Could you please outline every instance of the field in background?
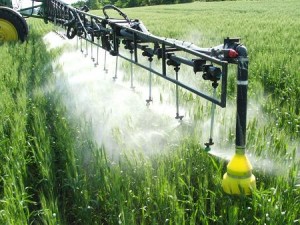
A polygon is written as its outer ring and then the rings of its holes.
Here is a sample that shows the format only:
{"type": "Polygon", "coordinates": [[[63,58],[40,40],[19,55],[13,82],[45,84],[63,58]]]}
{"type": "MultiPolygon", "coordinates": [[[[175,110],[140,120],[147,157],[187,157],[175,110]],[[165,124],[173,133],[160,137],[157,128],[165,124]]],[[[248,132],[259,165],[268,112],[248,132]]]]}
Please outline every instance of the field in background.
{"type": "Polygon", "coordinates": [[[300,2],[294,1],[258,1],[236,2],[229,1],[225,2],[211,2],[205,3],[197,2],[188,4],[165,6],[142,7],[137,10],[133,9],[124,10],[130,18],[137,18],[143,21],[151,32],[156,35],[167,37],[176,38],[194,43],[199,46],[208,47],[223,43],[223,39],[227,37],[241,37],[243,43],[248,48],[250,60],[249,75],[251,97],[259,97],[265,109],[275,117],[280,128],[284,128],[291,134],[295,134],[298,138],[300,134],[300,118],[299,114],[300,108],[300,77],[299,73],[300,58],[296,56],[300,53],[299,32],[296,31],[300,24],[299,19],[300,13],[298,9],[300,2]]]}
{"type": "MultiPolygon", "coordinates": [[[[0,155],[0,224],[300,224],[300,192],[296,187],[299,162],[299,129],[300,124],[299,111],[300,88],[299,59],[300,46],[299,39],[299,1],[259,1],[194,3],[181,5],[157,6],[124,10],[129,17],[141,19],[152,33],[161,36],[171,37],[189,41],[201,46],[211,46],[222,43],[224,36],[240,36],[244,44],[248,47],[250,58],[250,98],[258,103],[262,109],[262,116],[249,119],[247,147],[249,152],[264,159],[272,158],[276,161],[289,163],[284,174],[275,175],[264,169],[255,169],[258,189],[249,197],[233,197],[225,195],[220,187],[220,183],[225,170],[225,162],[220,161],[204,152],[197,136],[186,138],[179,147],[168,153],[147,157],[142,155],[130,156],[125,155],[116,163],[108,159],[103,148],[99,148],[91,139],[90,126],[84,121],[77,121],[68,115],[62,100],[63,92],[56,91],[54,72],[60,69],[52,67],[54,60],[61,54],[62,50],[46,51],[46,47],[42,40],[42,35],[49,31],[52,27],[36,20],[30,20],[31,34],[30,40],[25,44],[6,44],[1,46],[0,81],[1,98],[0,155]],[[85,152],[90,152],[89,164],[86,162],[85,152]]],[[[234,99],[235,74],[231,74],[230,97],[234,99]]],[[[199,104],[198,99],[193,99],[195,105],[199,104]]]]}

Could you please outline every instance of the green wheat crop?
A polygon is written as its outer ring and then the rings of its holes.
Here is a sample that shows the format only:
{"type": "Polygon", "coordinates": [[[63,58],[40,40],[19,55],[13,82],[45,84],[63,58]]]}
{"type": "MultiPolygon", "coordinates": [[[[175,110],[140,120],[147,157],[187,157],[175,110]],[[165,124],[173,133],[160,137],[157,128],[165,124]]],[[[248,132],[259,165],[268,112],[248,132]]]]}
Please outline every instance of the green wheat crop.
{"type": "MultiPolygon", "coordinates": [[[[93,142],[91,125],[85,121],[78,121],[68,114],[62,99],[63,92],[49,86],[55,87],[55,71],[60,70],[52,65],[63,49],[48,52],[41,36],[53,28],[37,20],[29,20],[31,33],[28,41],[24,44],[8,43],[0,45],[1,56],[0,65],[0,118],[0,224],[129,224],[260,224],[300,224],[300,189],[296,187],[299,168],[299,152],[294,151],[291,143],[299,143],[299,108],[300,90],[299,59],[298,55],[300,50],[299,31],[300,2],[296,0],[282,1],[265,1],[196,2],[188,4],[146,7],[124,10],[131,17],[141,19],[153,34],[191,41],[201,46],[211,46],[221,43],[226,36],[240,36],[249,50],[250,64],[250,81],[249,96],[262,106],[262,112],[259,116],[249,119],[247,130],[247,142],[248,154],[252,153],[261,157],[289,164],[283,173],[275,175],[262,168],[253,170],[257,180],[257,188],[251,196],[229,196],[224,193],[220,185],[222,176],[226,170],[226,162],[205,153],[196,133],[184,139],[180,145],[162,154],[146,156],[139,152],[128,153],[129,149],[125,149],[117,162],[108,158],[105,152],[105,147],[99,147],[93,142]]],[[[205,110],[200,101],[192,96],[185,95],[185,99],[196,108],[192,111],[198,119],[205,110]]],[[[234,100],[235,90],[234,83],[228,97],[234,100]]],[[[228,132],[224,137],[233,142],[232,132],[228,132]]],[[[233,72],[231,82],[235,81],[233,72]]],[[[118,137],[118,129],[114,134],[118,137]]]]}

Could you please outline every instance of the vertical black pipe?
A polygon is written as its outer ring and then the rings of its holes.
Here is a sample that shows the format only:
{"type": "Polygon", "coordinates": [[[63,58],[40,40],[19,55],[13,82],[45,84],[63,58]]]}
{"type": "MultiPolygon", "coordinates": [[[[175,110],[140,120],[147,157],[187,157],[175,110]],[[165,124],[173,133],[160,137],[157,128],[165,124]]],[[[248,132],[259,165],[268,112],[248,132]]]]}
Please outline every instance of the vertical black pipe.
{"type": "Polygon", "coordinates": [[[135,32],[133,35],[134,47],[134,60],[137,64],[138,60],[137,49],[137,41],[138,40],[136,36],[137,36],[135,32]]]}
{"type": "Polygon", "coordinates": [[[162,57],[161,55],[162,59],[162,72],[163,76],[166,76],[166,47],[164,43],[162,43],[162,57]]]}
{"type": "Polygon", "coordinates": [[[222,74],[221,91],[221,102],[220,106],[224,108],[226,107],[227,90],[227,81],[228,67],[228,63],[222,63],[222,74]]]}
{"type": "Polygon", "coordinates": [[[248,78],[248,61],[247,50],[244,46],[240,45],[235,49],[238,53],[238,60],[237,81],[237,105],[236,126],[236,144],[237,150],[239,149],[243,154],[245,150],[246,139],[246,135],[247,113],[247,100],[248,78]]]}

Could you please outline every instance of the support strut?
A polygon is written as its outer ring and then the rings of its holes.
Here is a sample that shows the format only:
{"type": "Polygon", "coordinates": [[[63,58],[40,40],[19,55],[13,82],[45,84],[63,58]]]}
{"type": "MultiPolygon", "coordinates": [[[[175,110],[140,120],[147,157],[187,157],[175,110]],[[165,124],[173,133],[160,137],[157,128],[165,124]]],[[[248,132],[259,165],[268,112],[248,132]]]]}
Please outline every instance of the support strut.
{"type": "Polygon", "coordinates": [[[99,42],[100,38],[97,38],[97,42],[96,55],[96,61],[94,65],[96,66],[99,65],[99,42]]]}
{"type": "Polygon", "coordinates": [[[108,71],[106,67],[107,53],[105,50],[104,55],[104,66],[103,70],[107,73],[108,71]]]}
{"type": "Polygon", "coordinates": [[[131,87],[130,85],[131,89],[132,89],[136,88],[133,86],[133,62],[132,64],[133,58],[133,51],[131,48],[130,53],[131,65],[130,63],[131,67],[131,77],[130,75],[131,87]]]}
{"type": "Polygon", "coordinates": [[[116,80],[117,78],[118,64],[118,56],[116,56],[115,69],[115,76],[114,74],[113,80],[116,80]]]}
{"type": "MultiPolygon", "coordinates": [[[[209,142],[205,143],[205,147],[206,145],[205,151],[207,151],[207,152],[211,150],[210,146],[214,144],[213,139],[214,120],[215,110],[216,104],[212,102],[211,109],[211,118],[210,129],[210,133],[209,142]]],[[[213,91],[213,97],[216,98],[216,89],[218,85],[218,84],[216,81],[212,83],[213,91]]]]}
{"type": "Polygon", "coordinates": [[[86,45],[85,43],[86,48],[85,57],[88,56],[88,43],[87,39],[85,39],[86,43],[85,41],[86,45]]]}
{"type": "Polygon", "coordinates": [[[149,72],[149,97],[146,101],[148,106],[149,105],[151,104],[149,103],[153,101],[152,96],[152,73],[151,71],[152,67],[152,63],[153,59],[152,56],[148,58],[150,71],[149,72]]]}
{"type": "Polygon", "coordinates": [[[81,53],[83,53],[83,49],[82,38],[80,38],[80,49],[81,53]]]}
{"type": "MultiPolygon", "coordinates": [[[[179,88],[177,84],[176,85],[176,115],[175,119],[176,119],[183,120],[181,119],[185,116],[180,116],[179,113],[179,88]]],[[[175,66],[174,71],[175,69],[176,77],[176,81],[178,81],[178,72],[180,69],[180,67],[179,66],[175,66]]]]}
{"type": "Polygon", "coordinates": [[[76,41],[76,48],[78,51],[79,47],[79,36],[77,36],[76,41]]]}
{"type": "Polygon", "coordinates": [[[94,63],[95,59],[93,56],[93,46],[92,42],[90,43],[91,49],[91,59],[94,63]]]}

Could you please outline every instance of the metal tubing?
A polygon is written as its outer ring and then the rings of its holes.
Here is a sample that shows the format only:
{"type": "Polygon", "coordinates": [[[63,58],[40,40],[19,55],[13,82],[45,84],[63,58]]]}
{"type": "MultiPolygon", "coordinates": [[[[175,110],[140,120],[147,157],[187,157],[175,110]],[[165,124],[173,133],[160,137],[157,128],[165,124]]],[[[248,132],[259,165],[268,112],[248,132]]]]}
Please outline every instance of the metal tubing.
{"type": "MultiPolygon", "coordinates": [[[[210,130],[210,138],[212,141],[213,135],[214,119],[214,117],[216,104],[214,103],[212,103],[211,108],[211,122],[210,127],[211,125],[210,130]]],[[[213,90],[214,88],[213,92],[213,96],[215,99],[216,95],[216,89],[214,86],[213,90]]]]}
{"type": "MultiPolygon", "coordinates": [[[[203,96],[207,96],[206,94],[202,95],[203,94],[197,94],[200,92],[192,92],[208,100],[213,102],[222,107],[226,107],[227,87],[227,80],[228,62],[224,61],[221,62],[219,62],[222,67],[222,77],[221,92],[220,101],[215,101],[211,99],[215,99],[210,97],[207,98],[203,96]]],[[[161,66],[162,64],[162,70],[161,74],[156,73],[154,74],[160,75],[167,76],[166,67],[167,55],[166,55],[168,51],[165,44],[163,43],[161,47],[161,53],[162,61],[161,66]]],[[[176,62],[185,64],[189,66],[194,66],[194,61],[178,56],[174,56],[176,55],[172,54],[168,56],[168,57],[176,62]]],[[[150,71],[152,71],[152,69],[149,70],[149,68],[143,65],[138,62],[137,54],[135,53],[138,51],[134,51],[135,57],[134,55],[134,59],[128,58],[123,56],[122,57],[120,53],[117,54],[126,60],[146,69],[150,71]]],[[[137,44],[132,46],[133,47],[137,46],[137,48],[141,49],[145,48],[141,45],[137,44]]],[[[93,43],[96,45],[102,48],[104,48],[97,43],[93,43]]],[[[154,54],[154,49],[150,52],[154,54]]],[[[92,42],[91,40],[87,40],[88,42],[92,42]]],[[[188,88],[185,89],[189,90],[188,88]]]]}
{"type": "Polygon", "coordinates": [[[107,51],[105,51],[104,54],[104,66],[103,70],[106,72],[107,72],[106,63],[106,55],[107,51]]]}
{"type": "Polygon", "coordinates": [[[77,36],[76,48],[78,51],[79,45],[79,36],[77,36]]]}
{"type": "MultiPolygon", "coordinates": [[[[131,32],[134,32],[142,41],[163,43],[164,44],[168,46],[178,48],[176,49],[182,50],[186,52],[200,57],[204,59],[215,63],[221,65],[223,61],[221,60],[210,56],[205,53],[202,53],[191,48],[189,48],[179,45],[174,42],[169,41],[168,39],[155,36],[151,34],[146,34],[131,28],[127,28],[125,29],[131,32]]],[[[123,28],[123,26],[116,24],[116,26],[123,28]]]]}
{"type": "Polygon", "coordinates": [[[117,78],[118,64],[118,56],[116,56],[116,60],[115,69],[115,76],[113,78],[115,81],[117,78]]]}
{"type": "Polygon", "coordinates": [[[86,50],[85,56],[89,55],[88,54],[88,44],[87,43],[88,43],[86,39],[86,50]]]}
{"type": "Polygon", "coordinates": [[[96,61],[95,65],[96,67],[99,63],[98,64],[99,60],[98,62],[99,59],[99,37],[97,40],[97,44],[98,44],[96,47],[97,47],[96,53],[97,57],[96,55],[96,61]]]}
{"type": "Polygon", "coordinates": [[[134,61],[129,59],[125,56],[121,54],[118,56],[132,63],[134,63],[140,67],[149,71],[175,84],[177,84],[181,87],[201,97],[205,98],[205,99],[215,103],[216,104],[222,107],[224,107],[221,101],[210,96],[205,93],[195,89],[183,83],[172,78],[162,74],[162,73],[148,67],[144,65],[139,63],[135,63],[134,61]]]}
{"type": "Polygon", "coordinates": [[[93,56],[93,46],[92,42],[90,43],[91,49],[91,59],[94,63],[95,59],[93,56]]]}
{"type": "Polygon", "coordinates": [[[133,82],[133,50],[130,50],[131,58],[131,78],[130,76],[131,80],[131,88],[134,89],[133,82]]]}
{"type": "MultiPolygon", "coordinates": [[[[178,84],[176,84],[176,116],[179,116],[179,95],[178,84]]],[[[176,71],[176,81],[178,81],[178,71],[176,71]]]]}
{"type": "Polygon", "coordinates": [[[194,62],[185,58],[173,55],[170,55],[170,57],[168,57],[178,63],[182,63],[193,67],[194,66],[194,62]]]}
{"type": "MultiPolygon", "coordinates": [[[[179,119],[182,120],[183,116],[180,116],[179,113],[179,91],[178,84],[176,84],[176,115],[175,119],[179,119]]],[[[176,81],[178,81],[178,72],[180,69],[180,67],[179,66],[175,66],[174,71],[175,69],[176,75],[176,81]]]]}
{"type": "MultiPolygon", "coordinates": [[[[152,73],[153,72],[149,71],[149,98],[150,99],[146,100],[147,104],[151,104],[150,103],[152,100],[152,73]]],[[[150,57],[149,60],[149,68],[152,69],[152,57],[150,57]]]]}

